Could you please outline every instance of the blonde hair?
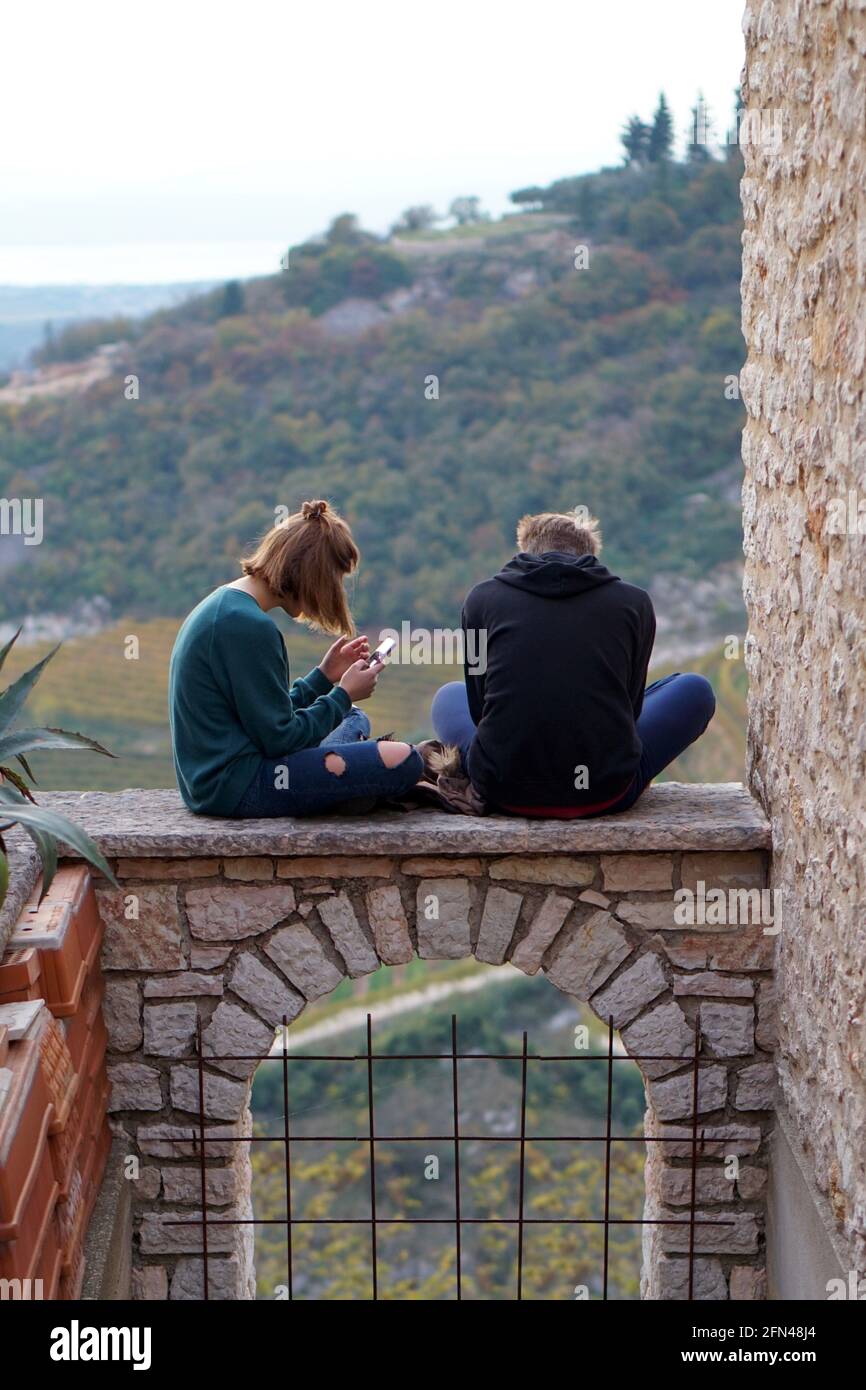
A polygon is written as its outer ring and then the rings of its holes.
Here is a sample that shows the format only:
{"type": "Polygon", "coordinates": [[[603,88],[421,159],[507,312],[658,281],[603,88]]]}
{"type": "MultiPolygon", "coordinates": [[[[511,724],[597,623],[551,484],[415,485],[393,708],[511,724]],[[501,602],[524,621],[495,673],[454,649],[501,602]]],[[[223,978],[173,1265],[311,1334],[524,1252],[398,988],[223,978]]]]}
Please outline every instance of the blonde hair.
{"type": "Polygon", "coordinates": [[[344,579],[356,569],[360,556],[348,524],[323,500],[304,502],[300,511],[289,516],[266,533],[253,552],[240,559],[243,574],[263,580],[277,596],[293,600],[300,608],[299,618],[329,634],[353,634],[355,629],[344,588],[344,579]]]}
{"type": "Polygon", "coordinates": [[[536,554],[542,554],[549,551],[557,551],[580,555],[587,554],[598,555],[602,547],[602,535],[599,521],[589,513],[585,506],[579,506],[567,513],[555,513],[527,514],[520,519],[517,528],[517,543],[521,551],[536,554]]]}

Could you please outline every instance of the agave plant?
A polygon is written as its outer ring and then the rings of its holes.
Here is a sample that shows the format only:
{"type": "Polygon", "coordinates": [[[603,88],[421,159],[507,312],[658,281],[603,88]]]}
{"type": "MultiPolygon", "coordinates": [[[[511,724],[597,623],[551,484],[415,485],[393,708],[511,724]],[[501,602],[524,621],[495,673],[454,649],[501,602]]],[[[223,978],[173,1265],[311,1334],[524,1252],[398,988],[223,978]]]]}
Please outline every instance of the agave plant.
{"type": "MultiPolygon", "coordinates": [[[[59,648],[55,647],[46,657],[26,672],[0,694],[0,907],[8,886],[8,865],[2,833],[15,823],[19,823],[36,845],[42,864],[42,896],[48,891],[56,871],[58,858],[58,841],[64,841],[116,885],[116,880],[104,858],[90,837],[65,816],[37,805],[28,783],[37,783],[25,755],[36,751],[66,749],[87,749],[111,757],[109,751],[85,735],[48,727],[37,727],[10,731],[10,726],[19,714],[40,674],[59,648]],[[22,769],[20,773],[7,764],[6,759],[14,759],[22,769]]],[[[20,628],[0,651],[0,671],[20,632],[20,628]]]]}

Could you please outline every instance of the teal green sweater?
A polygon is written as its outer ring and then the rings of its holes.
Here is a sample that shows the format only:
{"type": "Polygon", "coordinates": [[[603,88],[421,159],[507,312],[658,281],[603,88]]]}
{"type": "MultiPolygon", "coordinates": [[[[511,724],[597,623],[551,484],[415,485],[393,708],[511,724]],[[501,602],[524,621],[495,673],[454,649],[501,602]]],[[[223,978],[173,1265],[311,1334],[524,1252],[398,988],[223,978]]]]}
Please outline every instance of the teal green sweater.
{"type": "Polygon", "coordinates": [[[231,816],[264,758],[273,759],[316,745],[341,722],[351,708],[351,699],[341,687],[334,687],[318,668],[290,685],[286,646],[280,630],[249,593],[225,586],[211,593],[188,615],[177,636],[170,661],[169,702],[174,761],[179,788],[185,804],[195,813],[231,816]]]}

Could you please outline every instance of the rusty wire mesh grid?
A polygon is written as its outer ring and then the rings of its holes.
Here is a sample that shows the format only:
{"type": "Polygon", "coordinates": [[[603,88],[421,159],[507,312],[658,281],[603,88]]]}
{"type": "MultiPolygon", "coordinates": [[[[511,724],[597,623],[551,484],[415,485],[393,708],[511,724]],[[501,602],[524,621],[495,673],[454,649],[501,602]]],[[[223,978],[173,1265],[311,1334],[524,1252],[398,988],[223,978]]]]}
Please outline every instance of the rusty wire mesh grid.
{"type": "Polygon", "coordinates": [[[688,1215],[681,1218],[617,1218],[610,1215],[611,1150],[614,1143],[683,1143],[682,1136],[612,1135],[613,1064],[617,1061],[644,1062],[669,1061],[683,1063],[683,1056],[614,1054],[614,1020],[609,1016],[606,1053],[529,1054],[527,1032],[523,1032],[520,1053],[459,1053],[456,1014],[451,1017],[451,1052],[405,1054],[373,1053],[371,1014],[366,1014],[366,1051],[339,1055],[318,1054],[290,1055],[287,1048],[288,1020],[283,1017],[281,1053],[208,1055],[208,1061],[281,1062],[284,1130],[282,1136],[222,1137],[209,1139],[205,1133],[204,1096],[205,1076],[200,1019],[197,1030],[199,1128],[191,1137],[199,1155],[202,1219],[170,1220],[165,1225],[201,1227],[205,1302],[209,1300],[208,1228],[219,1225],[285,1225],[288,1274],[287,1299],[294,1299],[292,1229],[301,1225],[368,1225],[370,1229],[371,1299],[379,1300],[378,1233],[379,1226],[452,1225],[455,1233],[456,1299],[462,1300],[462,1228],[467,1225],[517,1226],[517,1302],[523,1299],[524,1230],[527,1225],[600,1225],[604,1227],[602,1299],[608,1301],[610,1227],[614,1225],[688,1225],[688,1301],[694,1300],[695,1227],[735,1224],[730,1220],[696,1217],[697,1155],[703,1147],[703,1133],[697,1131],[700,1034],[697,1025],[692,1063],[691,1180],[688,1215]],[[451,1134],[424,1134],[424,1141],[453,1143],[455,1171],[455,1207],[453,1217],[381,1217],[376,1210],[376,1143],[418,1143],[419,1136],[377,1134],[375,1125],[374,1062],[451,1060],[453,1128],[451,1134]],[[605,1146],[604,1187],[604,1214],[600,1217],[529,1217],[524,1214],[526,1145],[533,1142],[558,1143],[603,1142],[605,1146]],[[369,1146],[370,1217],[295,1217],[292,1213],[292,1144],[350,1140],[369,1146]],[[283,1144],[286,1216],[275,1219],[208,1217],[206,1144],[270,1143],[283,1144]],[[526,1110],[528,1064],[550,1062],[607,1061],[606,1125],[604,1134],[527,1135],[526,1110]],[[289,1065],[312,1061],[340,1064],[366,1062],[368,1131],[365,1135],[291,1135],[289,1104],[289,1065]],[[520,1132],[513,1136],[460,1133],[458,1062],[479,1060],[514,1061],[521,1063],[520,1132]],[[467,1217],[461,1212],[460,1143],[517,1143],[519,1147],[518,1210],[515,1217],[467,1217]]]}

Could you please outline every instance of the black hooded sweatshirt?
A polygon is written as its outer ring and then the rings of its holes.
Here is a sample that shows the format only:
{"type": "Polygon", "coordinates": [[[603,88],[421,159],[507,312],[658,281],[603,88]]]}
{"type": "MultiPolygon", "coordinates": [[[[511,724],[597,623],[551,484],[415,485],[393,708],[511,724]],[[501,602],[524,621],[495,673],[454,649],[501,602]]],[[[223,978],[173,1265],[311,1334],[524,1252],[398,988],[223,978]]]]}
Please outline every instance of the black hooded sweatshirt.
{"type": "Polygon", "coordinates": [[[553,807],[579,814],[615,800],[629,788],[640,761],[641,745],[635,726],[641,711],[647,670],[655,634],[655,618],[649,594],[611,574],[594,556],[549,552],[539,555],[519,552],[497,575],[472,589],[463,606],[462,623],[466,636],[466,683],[470,711],[478,730],[469,753],[468,771],[472,784],[489,803],[502,809],[550,811],[553,807]]]}

